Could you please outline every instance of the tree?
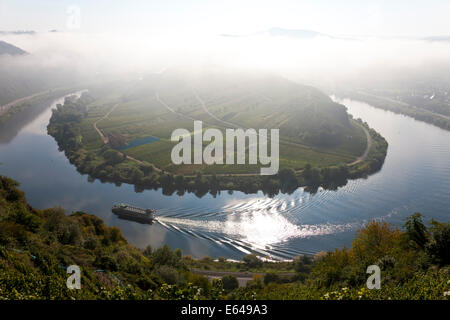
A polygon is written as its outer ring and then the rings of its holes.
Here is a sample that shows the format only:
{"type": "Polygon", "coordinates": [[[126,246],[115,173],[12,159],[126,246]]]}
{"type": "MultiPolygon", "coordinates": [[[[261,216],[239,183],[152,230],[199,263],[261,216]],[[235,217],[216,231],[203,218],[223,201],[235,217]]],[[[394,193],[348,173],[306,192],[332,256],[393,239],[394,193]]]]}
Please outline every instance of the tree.
{"type": "Polygon", "coordinates": [[[432,220],[431,235],[430,240],[426,247],[426,251],[431,257],[434,261],[441,265],[446,265],[450,264],[450,223],[440,223],[432,220]]]}
{"type": "Polygon", "coordinates": [[[164,174],[160,176],[159,179],[160,184],[164,187],[169,187],[173,185],[174,179],[173,175],[171,174],[164,174]]]}
{"type": "Polygon", "coordinates": [[[272,282],[277,283],[278,283],[280,282],[280,278],[278,274],[272,271],[268,272],[267,272],[264,277],[264,284],[266,285],[272,282]]]}
{"type": "Polygon", "coordinates": [[[281,169],[279,173],[279,177],[281,185],[287,188],[295,188],[298,186],[298,182],[294,170],[293,170],[289,168],[283,168],[285,169],[281,169]]]}
{"type": "Polygon", "coordinates": [[[424,249],[427,241],[427,230],[426,226],[422,223],[422,215],[419,213],[415,213],[406,219],[406,223],[402,226],[406,229],[406,234],[409,240],[415,244],[418,248],[424,249]]]}
{"type": "Polygon", "coordinates": [[[124,157],[120,152],[110,149],[103,153],[103,157],[104,157],[108,164],[114,165],[119,163],[123,161],[124,159],[124,157]]]}
{"type": "Polygon", "coordinates": [[[141,164],[140,168],[144,174],[146,176],[147,176],[154,171],[154,166],[152,164],[144,162],[145,163],[141,164]]]}
{"type": "Polygon", "coordinates": [[[185,178],[183,174],[180,174],[175,176],[175,185],[178,186],[184,186],[185,182],[185,178]]]}
{"type": "Polygon", "coordinates": [[[312,264],[312,258],[306,255],[302,255],[295,258],[294,258],[293,262],[294,264],[294,268],[297,273],[306,273],[310,271],[312,264]]]}
{"type": "Polygon", "coordinates": [[[165,265],[170,266],[176,268],[180,268],[184,266],[182,262],[178,252],[174,251],[172,251],[168,245],[164,245],[164,246],[154,251],[152,256],[154,261],[155,265],[165,265]]]}
{"type": "Polygon", "coordinates": [[[165,283],[173,285],[179,283],[180,279],[180,275],[178,271],[174,268],[170,266],[166,265],[159,265],[154,269],[154,274],[160,277],[165,283]]]}
{"type": "Polygon", "coordinates": [[[397,228],[392,228],[392,226],[384,222],[383,223],[373,220],[362,229],[357,232],[357,236],[352,244],[352,251],[355,255],[356,258],[367,263],[372,264],[390,253],[397,244],[399,239],[400,239],[401,233],[397,228]]]}
{"type": "Polygon", "coordinates": [[[238,288],[239,287],[239,283],[236,277],[231,275],[227,275],[223,277],[222,276],[222,281],[223,289],[227,291],[231,291],[238,288]]]}
{"type": "Polygon", "coordinates": [[[151,257],[152,253],[153,252],[152,247],[151,245],[147,245],[147,246],[144,250],[143,252],[144,256],[149,257],[151,257]]]}
{"type": "Polygon", "coordinates": [[[250,268],[258,268],[262,267],[263,263],[256,255],[252,254],[247,254],[249,255],[244,256],[243,260],[247,267],[250,268]]]}
{"type": "Polygon", "coordinates": [[[131,171],[131,177],[134,183],[140,183],[143,177],[144,177],[144,173],[139,169],[134,167],[131,171]]]}

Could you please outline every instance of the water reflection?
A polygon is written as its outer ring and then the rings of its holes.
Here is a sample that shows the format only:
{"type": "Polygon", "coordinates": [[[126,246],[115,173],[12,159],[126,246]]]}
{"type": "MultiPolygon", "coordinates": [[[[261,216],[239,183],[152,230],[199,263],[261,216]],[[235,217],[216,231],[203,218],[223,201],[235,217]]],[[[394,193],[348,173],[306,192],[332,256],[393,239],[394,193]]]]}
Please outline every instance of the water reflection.
{"type": "Polygon", "coordinates": [[[53,98],[36,104],[29,108],[27,108],[21,112],[13,115],[9,117],[7,121],[0,123],[0,145],[9,143],[25,128],[29,127],[29,124],[33,122],[36,123],[40,123],[35,121],[38,116],[42,116],[42,112],[48,108],[49,103],[53,102],[53,98]]]}
{"type": "Polygon", "coordinates": [[[60,206],[66,208],[68,213],[79,210],[98,215],[108,224],[120,227],[128,240],[139,247],[150,245],[157,247],[165,243],[186,253],[199,257],[206,255],[239,258],[246,253],[252,252],[277,258],[289,258],[302,253],[312,253],[350,244],[358,228],[373,218],[401,226],[405,217],[419,210],[429,219],[448,220],[450,213],[450,133],[421,122],[374,108],[356,101],[342,100],[354,116],[365,120],[389,141],[388,155],[382,170],[366,179],[353,180],[336,191],[320,189],[313,195],[300,188],[291,194],[279,194],[270,198],[261,193],[246,195],[240,192],[223,192],[215,197],[207,193],[200,199],[194,194],[166,196],[159,190],[146,190],[136,194],[134,186],[124,184],[120,186],[95,180],[88,183],[88,177],[79,174],[58,149],[54,139],[46,134],[46,128],[51,112],[48,108],[30,120],[29,115],[24,115],[25,120],[11,122],[9,126],[17,125],[7,137],[4,130],[0,139],[0,173],[18,180],[32,205],[41,208],[60,206]],[[111,206],[118,202],[126,202],[141,207],[158,209],[158,222],[150,226],[117,219],[111,212],[111,206]]]}

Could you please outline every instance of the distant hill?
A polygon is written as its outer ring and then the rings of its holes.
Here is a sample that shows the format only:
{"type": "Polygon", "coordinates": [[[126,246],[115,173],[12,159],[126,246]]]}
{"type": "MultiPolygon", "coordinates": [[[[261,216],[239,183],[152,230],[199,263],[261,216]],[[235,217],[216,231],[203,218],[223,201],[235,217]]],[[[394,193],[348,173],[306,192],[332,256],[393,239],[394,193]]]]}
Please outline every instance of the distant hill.
{"type": "Polygon", "coordinates": [[[27,52],[13,45],[3,41],[0,41],[0,55],[6,54],[11,55],[22,55],[27,54],[27,52]]]}
{"type": "Polygon", "coordinates": [[[434,41],[432,42],[438,41],[443,42],[441,41],[446,42],[450,42],[450,36],[431,36],[433,37],[429,37],[423,38],[423,40],[428,41],[434,41]]]}
{"type": "Polygon", "coordinates": [[[0,31],[0,35],[35,35],[36,33],[35,31],[29,30],[17,30],[15,31],[0,31]]]}

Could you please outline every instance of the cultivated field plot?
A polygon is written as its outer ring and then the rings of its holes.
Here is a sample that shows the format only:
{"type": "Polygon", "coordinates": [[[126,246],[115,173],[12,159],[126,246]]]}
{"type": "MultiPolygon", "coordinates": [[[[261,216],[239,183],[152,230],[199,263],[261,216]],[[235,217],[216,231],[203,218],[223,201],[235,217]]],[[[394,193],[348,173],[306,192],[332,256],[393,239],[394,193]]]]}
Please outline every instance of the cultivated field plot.
{"type": "MultiPolygon", "coordinates": [[[[93,124],[106,136],[120,135],[127,142],[120,148],[122,152],[138,160],[148,162],[163,170],[175,173],[193,174],[196,170],[211,174],[242,174],[259,172],[259,165],[201,165],[174,165],[171,161],[171,151],[176,143],[170,140],[173,131],[178,128],[188,129],[193,135],[193,120],[203,120],[203,130],[210,128],[220,129],[224,134],[226,128],[276,129],[280,129],[280,168],[291,168],[299,171],[308,163],[318,167],[322,167],[350,163],[363,154],[367,144],[365,133],[360,124],[349,117],[344,106],[335,103],[327,96],[315,89],[297,84],[281,78],[267,77],[262,79],[249,76],[237,80],[231,77],[208,76],[186,79],[173,74],[166,74],[158,77],[154,76],[149,79],[117,87],[110,93],[106,90],[92,93],[96,99],[88,108],[88,117],[83,120],[82,127],[83,144],[86,149],[91,150],[101,148],[103,143],[93,124]],[[142,144],[135,141],[151,141],[142,144]],[[135,147],[126,147],[134,143],[135,147]]],[[[210,142],[203,142],[205,146],[210,142]]]]}

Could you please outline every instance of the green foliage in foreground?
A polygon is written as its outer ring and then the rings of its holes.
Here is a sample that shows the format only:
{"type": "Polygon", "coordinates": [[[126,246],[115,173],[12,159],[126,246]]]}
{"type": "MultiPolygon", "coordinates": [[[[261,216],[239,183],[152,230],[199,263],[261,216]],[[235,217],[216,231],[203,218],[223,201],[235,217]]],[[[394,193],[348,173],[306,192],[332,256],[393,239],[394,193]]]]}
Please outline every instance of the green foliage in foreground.
{"type": "MultiPolygon", "coordinates": [[[[448,299],[450,295],[450,271],[449,267],[450,237],[450,224],[433,221],[429,227],[425,226],[419,213],[411,216],[401,231],[384,223],[372,222],[359,232],[351,248],[320,253],[313,258],[304,256],[282,264],[280,270],[295,270],[294,276],[284,276],[277,272],[276,264],[258,262],[254,256],[247,256],[237,269],[256,270],[271,270],[262,277],[257,276],[244,287],[237,288],[236,278],[230,275],[211,282],[207,278],[189,271],[193,259],[183,258],[180,250],[173,251],[167,246],[154,250],[149,246],[144,251],[130,246],[118,228],[105,226],[102,220],[95,216],[79,212],[66,216],[61,208],[37,210],[28,205],[23,192],[18,189],[18,183],[8,178],[0,176],[0,299],[212,299],[448,299]],[[378,264],[383,272],[381,290],[369,290],[365,288],[367,265],[378,264]],[[80,266],[82,273],[82,290],[69,290],[66,286],[67,274],[65,268],[74,264],[80,266]]],[[[214,262],[209,258],[198,263],[216,267],[228,263],[224,259],[214,262]]]]}

